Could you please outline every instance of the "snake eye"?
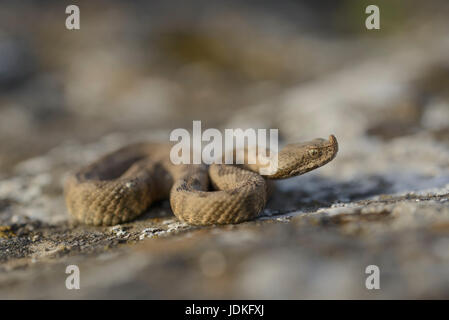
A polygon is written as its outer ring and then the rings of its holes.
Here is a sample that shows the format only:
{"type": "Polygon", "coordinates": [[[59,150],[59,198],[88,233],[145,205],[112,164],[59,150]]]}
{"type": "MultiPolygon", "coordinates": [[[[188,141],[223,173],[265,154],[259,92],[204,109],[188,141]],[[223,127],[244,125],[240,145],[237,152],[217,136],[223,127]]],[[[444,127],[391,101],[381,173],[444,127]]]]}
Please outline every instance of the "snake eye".
{"type": "Polygon", "coordinates": [[[319,150],[317,149],[312,149],[308,150],[309,155],[312,157],[317,157],[319,154],[319,150]]]}

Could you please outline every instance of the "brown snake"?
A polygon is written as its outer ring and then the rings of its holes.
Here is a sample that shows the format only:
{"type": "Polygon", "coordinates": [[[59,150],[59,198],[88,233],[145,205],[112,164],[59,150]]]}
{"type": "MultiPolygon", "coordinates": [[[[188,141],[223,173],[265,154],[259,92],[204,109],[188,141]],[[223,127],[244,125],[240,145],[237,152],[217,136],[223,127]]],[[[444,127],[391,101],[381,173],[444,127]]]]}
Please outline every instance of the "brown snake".
{"type": "Polygon", "coordinates": [[[283,179],[303,174],[322,166],[332,160],[337,155],[338,145],[336,138],[332,134],[328,140],[320,139],[285,146],[278,154],[278,169],[275,174],[262,177],[258,172],[258,165],[226,165],[214,164],[209,166],[203,165],[173,165],[169,157],[171,145],[155,143],[142,143],[127,146],[105,156],[69,176],[66,182],[64,192],[68,210],[75,219],[85,224],[98,225],[113,225],[130,221],[144,212],[153,202],[169,198],[172,210],[178,219],[193,225],[227,224],[241,222],[255,218],[264,209],[268,196],[267,179],[283,179]]]}

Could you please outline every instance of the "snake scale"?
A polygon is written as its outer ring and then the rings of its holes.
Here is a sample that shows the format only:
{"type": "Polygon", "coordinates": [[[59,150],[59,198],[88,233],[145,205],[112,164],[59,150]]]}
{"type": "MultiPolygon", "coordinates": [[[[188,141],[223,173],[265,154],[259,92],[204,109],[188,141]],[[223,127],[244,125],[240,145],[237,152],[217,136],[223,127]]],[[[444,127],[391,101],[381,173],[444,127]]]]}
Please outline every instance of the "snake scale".
{"type": "Polygon", "coordinates": [[[266,204],[269,193],[267,179],[282,179],[300,175],[322,166],[332,160],[337,155],[338,145],[336,138],[332,135],[327,139],[315,139],[307,142],[286,145],[278,154],[278,170],[273,175],[261,176],[258,172],[258,165],[231,165],[213,164],[209,166],[188,164],[173,165],[169,158],[171,145],[158,143],[140,143],[127,146],[109,154],[69,175],[66,181],[64,189],[66,204],[71,215],[79,222],[92,225],[114,225],[130,221],[144,212],[155,201],[169,199],[173,212],[179,220],[194,225],[226,224],[243,222],[257,217],[266,204]]]}

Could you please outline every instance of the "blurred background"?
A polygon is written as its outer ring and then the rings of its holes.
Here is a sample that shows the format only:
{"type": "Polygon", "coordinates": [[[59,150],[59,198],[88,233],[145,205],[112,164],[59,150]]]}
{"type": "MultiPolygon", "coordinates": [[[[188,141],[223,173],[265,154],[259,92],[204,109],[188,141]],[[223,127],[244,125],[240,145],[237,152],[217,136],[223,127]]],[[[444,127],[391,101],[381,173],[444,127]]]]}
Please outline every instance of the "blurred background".
{"type": "MultiPolygon", "coordinates": [[[[81,30],[68,31],[65,27],[65,9],[72,1],[39,1],[2,1],[0,13],[0,165],[3,172],[19,161],[47,150],[65,140],[94,141],[108,133],[149,129],[191,128],[192,120],[202,120],[205,127],[228,127],[235,125],[279,128],[282,137],[290,141],[317,135],[338,134],[353,122],[369,120],[369,127],[363,132],[349,132],[353,135],[366,133],[373,137],[388,139],[412,133],[425,125],[427,130],[443,129],[448,112],[446,107],[443,119],[425,113],[432,97],[447,103],[442,95],[448,91],[447,38],[447,1],[376,1],[381,8],[381,30],[368,31],[365,27],[365,9],[370,1],[224,1],[195,1],[187,3],[180,1],[136,1],[130,4],[119,1],[76,1],[81,10],[81,30]],[[359,69],[349,82],[335,84],[364,97],[352,102],[354,108],[363,108],[362,104],[382,104],[389,113],[385,119],[376,111],[355,111],[349,121],[341,122],[321,106],[313,106],[301,97],[286,97],[295,90],[351,69],[359,69]],[[393,106],[392,98],[406,83],[422,76],[423,66],[431,74],[418,89],[410,89],[412,94],[393,106]],[[316,122],[312,118],[322,119],[312,131],[307,127],[316,122]],[[389,78],[390,83],[383,84],[377,73],[389,78]],[[377,93],[371,96],[364,92],[368,86],[377,93]],[[311,109],[312,115],[304,114],[301,108],[311,109]],[[376,68],[375,63],[384,64],[383,69],[376,68]]],[[[320,89],[317,84],[318,93],[308,100],[329,99],[338,94],[334,85],[320,89]]],[[[316,105],[328,102],[311,101],[316,105]]]]}
{"type": "Polygon", "coordinates": [[[449,199],[449,2],[445,0],[239,1],[96,1],[2,0],[0,4],[0,224],[0,297],[167,298],[408,298],[449,297],[449,199]],[[192,128],[192,120],[201,120],[204,128],[278,128],[282,144],[336,134],[341,149],[335,161],[303,177],[279,182],[279,189],[258,221],[215,229],[195,230],[174,221],[166,202],[135,223],[128,224],[120,236],[111,231],[71,225],[61,196],[64,173],[130,141],[146,139],[168,140],[169,132],[176,128],[192,128]],[[92,289],[72,295],[54,277],[57,264],[73,257],[89,273],[83,285],[92,289]],[[380,265],[386,278],[381,291],[375,295],[364,288],[364,266],[373,263],[380,265]],[[125,245],[138,242],[153,233],[181,231],[189,240],[181,245],[176,237],[147,242],[136,252],[125,245]],[[372,3],[380,7],[380,30],[365,29],[366,7],[372,3]],[[66,9],[71,3],[80,6],[80,30],[65,29],[66,9]],[[123,248],[116,257],[108,248],[123,248]]]}

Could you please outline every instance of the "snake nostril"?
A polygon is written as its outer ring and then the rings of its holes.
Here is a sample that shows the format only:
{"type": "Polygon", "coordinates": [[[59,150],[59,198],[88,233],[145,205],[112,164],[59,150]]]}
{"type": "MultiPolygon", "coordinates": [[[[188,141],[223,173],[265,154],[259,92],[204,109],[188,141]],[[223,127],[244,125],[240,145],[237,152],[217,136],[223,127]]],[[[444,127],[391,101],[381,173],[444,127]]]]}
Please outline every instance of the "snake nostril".
{"type": "Polygon", "coordinates": [[[334,135],[330,135],[329,137],[329,141],[332,146],[334,147],[335,151],[338,151],[338,143],[336,137],[334,135]]]}

